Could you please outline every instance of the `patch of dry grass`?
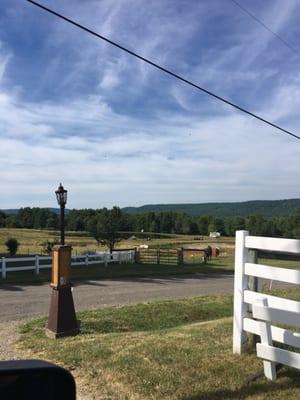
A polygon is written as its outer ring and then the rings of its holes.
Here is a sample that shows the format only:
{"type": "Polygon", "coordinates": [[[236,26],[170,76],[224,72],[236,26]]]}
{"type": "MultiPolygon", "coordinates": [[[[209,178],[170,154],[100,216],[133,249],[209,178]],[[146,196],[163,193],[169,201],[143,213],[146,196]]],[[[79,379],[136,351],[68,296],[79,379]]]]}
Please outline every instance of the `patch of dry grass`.
{"type": "MultiPolygon", "coordinates": [[[[47,241],[59,240],[59,232],[48,230],[26,229],[0,228],[0,254],[7,254],[7,249],[5,245],[5,242],[8,238],[13,237],[17,239],[20,244],[20,246],[18,250],[18,254],[28,255],[31,254],[42,254],[43,247],[43,243],[47,241]]],[[[75,253],[84,251],[89,248],[94,250],[97,248],[95,240],[83,233],[78,235],[78,232],[66,232],[66,242],[72,245],[75,253]]]]}

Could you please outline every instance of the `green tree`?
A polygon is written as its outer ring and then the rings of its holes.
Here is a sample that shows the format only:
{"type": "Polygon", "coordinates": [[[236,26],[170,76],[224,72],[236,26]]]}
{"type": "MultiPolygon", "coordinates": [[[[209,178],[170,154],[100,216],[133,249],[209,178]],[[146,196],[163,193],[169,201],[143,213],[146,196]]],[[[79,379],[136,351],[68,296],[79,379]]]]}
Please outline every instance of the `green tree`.
{"type": "Polygon", "coordinates": [[[0,227],[5,227],[6,225],[6,214],[4,212],[0,211],[0,227]]]}
{"type": "Polygon", "coordinates": [[[174,229],[176,234],[177,233],[182,233],[183,231],[183,215],[178,213],[176,215],[174,229]]]}
{"type": "Polygon", "coordinates": [[[209,231],[208,232],[209,221],[209,217],[207,216],[201,216],[200,218],[199,216],[198,223],[199,233],[202,235],[208,235],[209,231]]]}
{"type": "Polygon", "coordinates": [[[190,226],[191,222],[189,217],[188,216],[184,214],[182,217],[182,233],[185,234],[190,234],[190,226]]]}
{"type": "Polygon", "coordinates": [[[190,224],[190,226],[189,233],[193,235],[199,234],[199,230],[198,225],[195,221],[192,221],[190,224]]]}
{"type": "Polygon", "coordinates": [[[46,228],[51,229],[58,229],[59,225],[59,218],[57,214],[51,213],[51,217],[50,215],[46,222],[46,228]]]}
{"type": "Polygon", "coordinates": [[[6,246],[10,255],[10,256],[14,256],[17,252],[19,246],[19,242],[14,238],[9,238],[5,243],[6,246]]]}
{"type": "Polygon", "coordinates": [[[9,215],[8,217],[7,215],[5,222],[5,226],[8,228],[20,228],[20,226],[17,216],[13,215],[9,215]]]}
{"type": "Polygon", "coordinates": [[[160,221],[160,232],[163,233],[171,233],[175,232],[175,224],[176,214],[172,212],[162,212],[158,214],[160,221]]]}
{"type": "Polygon", "coordinates": [[[236,231],[239,230],[244,230],[245,228],[245,221],[243,217],[236,217],[234,218],[226,218],[224,222],[225,226],[225,234],[229,236],[234,236],[236,231]]]}
{"type": "Polygon", "coordinates": [[[47,253],[45,254],[51,255],[52,251],[54,245],[56,245],[60,243],[58,240],[55,240],[51,241],[47,240],[46,242],[42,243],[42,253],[47,253]]]}
{"type": "Polygon", "coordinates": [[[91,235],[95,238],[98,244],[106,245],[109,249],[110,253],[112,253],[114,249],[116,243],[120,242],[124,238],[120,231],[122,230],[123,226],[123,215],[119,207],[114,207],[110,210],[104,208],[94,220],[89,225],[91,235]]]}
{"type": "Polygon", "coordinates": [[[24,228],[33,228],[33,211],[30,207],[26,207],[24,208],[20,208],[19,212],[18,210],[17,218],[21,227],[24,228]]]}
{"type": "Polygon", "coordinates": [[[223,235],[225,232],[224,222],[223,219],[219,218],[215,218],[209,223],[208,228],[208,232],[219,232],[223,235]]]}
{"type": "Polygon", "coordinates": [[[265,220],[261,215],[250,215],[250,216],[246,218],[245,224],[246,230],[248,230],[249,231],[251,235],[258,235],[263,234],[263,231],[265,220]]]}
{"type": "Polygon", "coordinates": [[[293,227],[292,232],[293,237],[299,239],[300,237],[300,210],[297,211],[297,212],[293,214],[292,219],[292,223],[293,227]]]}

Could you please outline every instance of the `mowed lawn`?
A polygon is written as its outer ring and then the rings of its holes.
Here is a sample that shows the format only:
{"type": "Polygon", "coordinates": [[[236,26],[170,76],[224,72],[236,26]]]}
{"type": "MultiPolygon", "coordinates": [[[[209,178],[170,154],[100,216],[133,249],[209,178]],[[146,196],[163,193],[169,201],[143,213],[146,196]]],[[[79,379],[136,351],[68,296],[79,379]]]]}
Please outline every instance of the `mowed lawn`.
{"type": "MultiPolygon", "coordinates": [[[[281,369],[275,382],[268,381],[263,377],[249,384],[249,378],[262,369],[262,363],[253,352],[240,356],[232,354],[232,296],[209,296],[180,300],[148,303],[132,306],[117,307],[85,312],[78,314],[81,324],[81,334],[75,337],[53,340],[46,338],[44,332],[45,320],[37,320],[27,323],[22,330],[19,347],[26,357],[41,358],[55,362],[71,370],[76,378],[78,389],[83,398],[123,400],[140,399],[146,400],[161,399],[207,400],[246,399],[300,399],[300,372],[286,368],[281,369]]],[[[300,290],[293,292],[292,297],[300,299],[300,290]]],[[[282,291],[283,296],[289,294],[282,291]]]]}

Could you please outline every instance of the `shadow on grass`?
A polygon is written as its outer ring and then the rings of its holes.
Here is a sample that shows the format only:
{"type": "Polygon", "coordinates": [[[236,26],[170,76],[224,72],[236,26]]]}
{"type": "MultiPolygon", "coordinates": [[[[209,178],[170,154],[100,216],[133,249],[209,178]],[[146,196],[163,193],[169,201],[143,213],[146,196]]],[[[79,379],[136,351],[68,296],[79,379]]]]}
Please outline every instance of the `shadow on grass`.
{"type": "MultiPolygon", "coordinates": [[[[137,279],[144,282],[165,284],[162,282],[157,281],[157,279],[170,280],[178,280],[178,277],[184,277],[199,274],[203,280],[206,275],[208,277],[227,274],[231,275],[232,271],[226,267],[226,263],[222,264],[212,262],[208,264],[186,264],[182,266],[159,265],[143,264],[116,264],[112,265],[107,268],[103,267],[103,264],[97,265],[87,268],[83,266],[72,268],[72,281],[76,287],[81,284],[88,284],[91,280],[96,281],[108,279],[118,280],[130,280],[134,281],[137,279]]],[[[5,280],[0,280],[0,289],[9,290],[9,286],[42,285],[46,283],[50,283],[51,277],[51,269],[42,272],[36,277],[32,271],[8,272],[5,280]]],[[[95,287],[98,284],[92,283],[95,287]]]]}
{"type": "Polygon", "coordinates": [[[4,285],[0,285],[0,290],[13,291],[13,292],[22,291],[24,290],[22,286],[20,286],[9,284],[2,284],[4,285]]]}
{"type": "MultiPolygon", "coordinates": [[[[181,397],[181,400],[223,400],[236,399],[241,400],[248,399],[249,396],[256,395],[262,396],[263,394],[267,394],[267,398],[271,398],[273,393],[278,395],[278,391],[283,391],[291,389],[300,389],[300,376],[299,371],[284,368],[278,375],[278,379],[283,378],[289,378],[289,380],[281,383],[277,381],[274,382],[268,381],[264,378],[263,382],[259,383],[254,383],[249,385],[245,385],[238,389],[222,389],[210,391],[202,392],[191,396],[185,397],[181,397]]],[[[286,396],[283,392],[281,396],[286,396]]]]}
{"type": "Polygon", "coordinates": [[[90,286],[103,287],[107,287],[108,285],[104,283],[100,283],[99,281],[81,280],[79,282],[79,280],[77,281],[72,281],[72,286],[75,287],[81,286],[84,285],[90,286]]]}
{"type": "MultiPolygon", "coordinates": [[[[147,277],[141,276],[127,277],[129,276],[119,277],[92,277],[89,279],[83,278],[72,278],[72,287],[88,286],[103,287],[111,286],[111,284],[104,282],[110,280],[116,282],[126,282],[165,285],[169,284],[170,282],[180,284],[190,279],[202,281],[212,279],[220,279],[224,278],[224,274],[225,273],[215,273],[213,274],[199,273],[195,273],[185,274],[184,273],[178,274],[172,275],[174,276],[159,274],[161,275],[154,275],[147,277]]],[[[36,286],[50,284],[50,279],[41,280],[29,282],[15,282],[14,284],[7,282],[0,284],[0,290],[13,291],[23,291],[25,287],[30,286],[36,286]]],[[[230,276],[232,274],[225,274],[230,276]]]]}

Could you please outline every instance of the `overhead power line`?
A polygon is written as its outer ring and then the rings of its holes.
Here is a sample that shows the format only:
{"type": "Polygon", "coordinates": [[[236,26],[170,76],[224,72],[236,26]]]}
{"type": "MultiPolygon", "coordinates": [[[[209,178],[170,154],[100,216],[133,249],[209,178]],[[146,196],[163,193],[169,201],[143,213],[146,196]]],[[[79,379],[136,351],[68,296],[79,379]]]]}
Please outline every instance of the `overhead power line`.
{"type": "Polygon", "coordinates": [[[220,101],[263,122],[279,130],[284,133],[289,135],[299,140],[300,140],[300,136],[297,135],[263,118],[256,114],[251,112],[240,106],[200,86],[167,69],[144,57],[107,38],[101,35],[61,14],[33,0],[25,0],[55,16],[71,24],[96,37],[107,42],[112,45],[154,67],[183,82],[195,88],[220,101]]]}
{"type": "Polygon", "coordinates": [[[300,55],[299,51],[292,46],[284,39],[279,35],[271,29],[263,22],[252,13],[248,10],[236,0],[230,0],[238,7],[251,18],[254,20],[270,33],[276,37],[277,39],[294,53],[299,56],[300,55]]]}

